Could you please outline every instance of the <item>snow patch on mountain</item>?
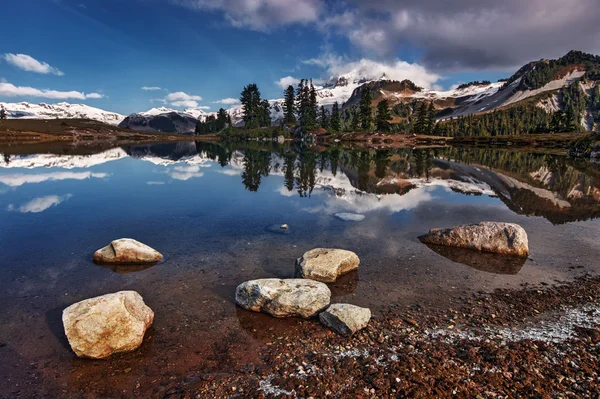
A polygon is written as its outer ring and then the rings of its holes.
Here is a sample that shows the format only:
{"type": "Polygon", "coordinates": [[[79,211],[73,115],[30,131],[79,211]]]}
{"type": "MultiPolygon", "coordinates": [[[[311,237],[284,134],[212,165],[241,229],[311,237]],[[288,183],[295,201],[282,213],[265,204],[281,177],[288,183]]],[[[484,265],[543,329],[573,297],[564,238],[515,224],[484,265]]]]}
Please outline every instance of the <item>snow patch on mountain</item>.
{"type": "Polygon", "coordinates": [[[42,103],[38,104],[34,104],[26,102],[14,103],[10,103],[0,102],[0,106],[4,107],[7,113],[8,119],[90,119],[113,125],[117,125],[126,117],[120,114],[103,110],[83,104],[72,104],[64,102],[53,104],[42,103]]]}

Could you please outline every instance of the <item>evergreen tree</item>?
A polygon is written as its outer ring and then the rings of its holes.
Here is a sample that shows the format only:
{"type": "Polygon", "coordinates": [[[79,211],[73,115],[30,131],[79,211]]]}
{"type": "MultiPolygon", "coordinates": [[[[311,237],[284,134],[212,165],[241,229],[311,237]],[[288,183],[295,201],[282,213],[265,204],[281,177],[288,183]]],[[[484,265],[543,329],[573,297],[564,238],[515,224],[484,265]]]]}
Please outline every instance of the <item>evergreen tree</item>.
{"type": "Polygon", "coordinates": [[[349,129],[353,132],[356,132],[360,129],[360,125],[361,126],[359,113],[355,110],[351,110],[349,129]]]}
{"type": "Polygon", "coordinates": [[[436,113],[435,106],[434,108],[433,102],[430,102],[428,106],[427,113],[427,126],[426,133],[430,135],[433,133],[435,125],[436,113]]]}
{"type": "Polygon", "coordinates": [[[390,120],[392,119],[389,106],[389,101],[386,99],[380,101],[377,107],[377,114],[375,120],[376,130],[380,132],[388,132],[390,129],[390,120]]]}
{"type": "Polygon", "coordinates": [[[228,126],[229,116],[226,111],[225,109],[221,108],[218,110],[216,122],[216,130],[219,131],[223,130],[224,128],[228,126]]]}
{"type": "Polygon", "coordinates": [[[260,120],[259,127],[267,127],[271,126],[270,104],[268,100],[262,100],[260,104],[260,120]]]}
{"type": "Polygon", "coordinates": [[[240,99],[243,109],[243,120],[246,128],[249,129],[260,127],[260,122],[262,118],[263,114],[261,110],[261,99],[260,92],[256,84],[250,84],[243,88],[240,99]]]}
{"type": "Polygon", "coordinates": [[[416,120],[413,131],[417,134],[425,134],[427,131],[427,107],[425,103],[426,102],[421,102],[421,103],[417,112],[416,120]]]}
{"type": "Polygon", "coordinates": [[[295,95],[294,87],[291,84],[284,92],[284,101],[283,105],[284,115],[284,123],[296,123],[296,120],[295,111],[296,113],[295,95]]]}
{"type": "Polygon", "coordinates": [[[319,121],[320,126],[324,129],[329,129],[330,127],[330,119],[329,112],[323,107],[325,106],[321,106],[320,110],[319,121]]]}
{"type": "Polygon", "coordinates": [[[333,104],[330,121],[331,129],[332,130],[336,132],[342,131],[341,130],[341,122],[340,118],[339,105],[337,101],[333,104]]]}
{"type": "Polygon", "coordinates": [[[372,97],[371,90],[367,86],[363,86],[359,110],[360,126],[363,130],[370,130],[372,126],[373,120],[371,105],[372,101],[372,97]]]}
{"type": "Polygon", "coordinates": [[[7,114],[5,109],[2,105],[2,107],[0,107],[0,120],[6,119],[7,118],[7,114]]]}

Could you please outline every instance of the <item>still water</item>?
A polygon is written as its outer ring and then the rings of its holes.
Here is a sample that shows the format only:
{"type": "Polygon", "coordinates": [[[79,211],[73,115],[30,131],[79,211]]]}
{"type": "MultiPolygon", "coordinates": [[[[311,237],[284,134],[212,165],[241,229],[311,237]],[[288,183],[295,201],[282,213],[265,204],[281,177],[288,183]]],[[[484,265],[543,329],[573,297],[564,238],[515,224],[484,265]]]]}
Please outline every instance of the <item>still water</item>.
{"type": "Polygon", "coordinates": [[[353,150],[341,148],[262,147],[245,143],[221,145],[191,142],[111,149],[97,154],[75,155],[35,154],[0,157],[0,328],[0,397],[30,397],[37,392],[50,396],[160,394],[173,382],[191,374],[221,372],[260,362],[259,348],[276,335],[303,334],[304,325],[313,321],[279,320],[237,309],[233,303],[235,286],[248,279],[293,276],[295,259],[313,247],[337,247],[352,250],[362,259],[360,269],[332,285],[333,302],[348,302],[372,308],[375,317],[383,311],[418,304],[425,307],[444,306],[449,299],[481,291],[568,280],[585,273],[597,274],[600,270],[597,257],[600,246],[600,167],[581,162],[577,164],[561,156],[488,149],[353,150]],[[126,289],[138,291],[157,315],[140,351],[97,362],[75,358],[65,340],[60,319],[63,308],[86,298],[126,289]],[[531,255],[526,261],[508,262],[503,257],[427,247],[415,238],[433,228],[484,221],[519,222],[529,234],[531,255]],[[96,266],[90,261],[94,251],[121,237],[135,238],[161,251],[166,259],[154,267],[143,269],[96,266]],[[361,222],[345,221],[335,216],[341,212],[365,215],[361,222]],[[285,232],[278,228],[284,223],[290,226],[285,232]]]}

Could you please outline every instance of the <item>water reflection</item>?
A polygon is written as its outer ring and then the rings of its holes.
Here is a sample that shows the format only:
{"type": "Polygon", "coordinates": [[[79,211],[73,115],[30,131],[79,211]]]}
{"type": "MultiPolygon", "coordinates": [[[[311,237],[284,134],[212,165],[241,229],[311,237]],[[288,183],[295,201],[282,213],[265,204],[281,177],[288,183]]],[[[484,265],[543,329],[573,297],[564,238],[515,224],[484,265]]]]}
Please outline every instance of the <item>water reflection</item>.
{"type": "MultiPolygon", "coordinates": [[[[597,218],[600,214],[600,168],[587,162],[575,162],[563,156],[492,149],[476,149],[454,148],[359,150],[340,147],[320,147],[308,148],[286,144],[250,142],[227,143],[180,142],[167,144],[147,145],[112,149],[99,154],[58,156],[53,154],[19,155],[4,156],[0,163],[0,168],[32,169],[31,173],[0,173],[0,183],[10,187],[19,187],[26,184],[63,180],[108,179],[112,174],[105,171],[40,171],[33,173],[37,167],[69,169],[86,169],[130,157],[166,167],[164,171],[171,179],[184,181],[204,178],[206,171],[204,167],[212,167],[224,175],[238,176],[245,189],[252,193],[259,192],[268,176],[281,176],[283,181],[279,191],[281,195],[311,198],[317,190],[347,202],[340,210],[326,204],[311,210],[363,212],[386,207],[393,212],[411,208],[410,204],[431,198],[436,188],[466,195],[497,197],[510,209],[518,214],[544,217],[554,224],[597,218]]],[[[148,185],[166,184],[155,177],[147,181],[148,185]]]]}
{"type": "Polygon", "coordinates": [[[438,254],[454,262],[463,264],[485,272],[497,274],[516,275],[521,270],[527,259],[526,257],[519,257],[480,252],[474,250],[436,245],[424,244],[438,254]]]}

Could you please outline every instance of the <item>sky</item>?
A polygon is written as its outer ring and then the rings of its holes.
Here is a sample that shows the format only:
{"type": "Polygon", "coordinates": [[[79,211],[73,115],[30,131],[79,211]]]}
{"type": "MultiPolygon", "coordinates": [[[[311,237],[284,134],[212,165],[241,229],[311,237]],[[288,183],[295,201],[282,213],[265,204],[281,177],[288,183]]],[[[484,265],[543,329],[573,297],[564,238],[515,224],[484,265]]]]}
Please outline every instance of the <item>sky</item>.
{"type": "Polygon", "coordinates": [[[330,77],[356,70],[375,76],[384,72],[395,79],[407,78],[426,88],[447,89],[457,84],[475,80],[495,80],[509,76],[525,63],[542,58],[558,58],[573,49],[600,54],[600,8],[596,0],[388,0],[369,1],[346,0],[21,0],[3,2],[0,20],[0,102],[13,102],[80,103],[125,114],[160,106],[181,109],[190,107],[212,111],[235,104],[244,85],[257,83],[264,98],[282,98],[283,87],[302,78],[313,78],[317,82],[327,81],[330,77]]]}

